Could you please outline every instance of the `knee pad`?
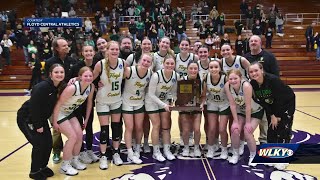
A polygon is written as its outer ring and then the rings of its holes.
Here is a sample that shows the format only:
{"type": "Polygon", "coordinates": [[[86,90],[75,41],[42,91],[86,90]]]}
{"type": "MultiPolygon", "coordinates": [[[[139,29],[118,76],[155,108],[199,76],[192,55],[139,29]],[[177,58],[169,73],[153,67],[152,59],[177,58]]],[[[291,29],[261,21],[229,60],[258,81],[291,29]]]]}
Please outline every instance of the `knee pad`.
{"type": "Polygon", "coordinates": [[[120,137],[122,133],[122,126],[121,122],[111,122],[112,136],[112,140],[115,141],[120,141],[120,137]]]}
{"type": "Polygon", "coordinates": [[[101,126],[100,139],[100,144],[110,144],[108,143],[109,135],[109,125],[104,125],[106,126],[101,126]]]}

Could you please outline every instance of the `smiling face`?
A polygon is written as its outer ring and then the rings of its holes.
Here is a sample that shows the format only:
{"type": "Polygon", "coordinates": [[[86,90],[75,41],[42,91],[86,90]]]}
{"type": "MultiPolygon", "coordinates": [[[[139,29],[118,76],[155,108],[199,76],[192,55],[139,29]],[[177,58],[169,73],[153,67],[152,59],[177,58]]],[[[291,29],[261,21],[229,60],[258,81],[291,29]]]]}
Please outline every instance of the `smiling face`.
{"type": "Polygon", "coordinates": [[[57,45],[56,49],[59,55],[65,55],[69,53],[69,47],[67,41],[63,39],[58,39],[57,41],[57,45]]]}
{"type": "Polygon", "coordinates": [[[168,59],[167,57],[164,61],[164,70],[172,72],[175,68],[175,62],[174,58],[170,57],[168,59]]]}
{"type": "Polygon", "coordinates": [[[152,48],[151,41],[148,39],[144,39],[142,42],[141,46],[142,52],[147,53],[151,52],[152,48]]]}
{"type": "Polygon", "coordinates": [[[117,59],[119,55],[119,46],[117,42],[110,42],[108,45],[106,53],[107,51],[109,59],[117,59]]]}
{"type": "Polygon", "coordinates": [[[182,53],[188,53],[189,52],[190,44],[187,40],[182,40],[180,43],[179,47],[182,53]]]}
{"type": "Polygon", "coordinates": [[[88,46],[83,46],[82,54],[86,60],[93,60],[93,58],[95,54],[94,48],[92,46],[86,45],[88,46]]]}
{"type": "Polygon", "coordinates": [[[198,50],[198,54],[200,61],[208,61],[208,59],[209,53],[208,48],[204,47],[200,47],[198,50]]]}
{"type": "Polygon", "coordinates": [[[50,71],[49,76],[56,85],[57,82],[57,84],[64,80],[65,74],[64,68],[60,65],[57,65],[57,66],[53,68],[51,72],[50,71]]]}
{"type": "Polygon", "coordinates": [[[254,65],[250,65],[249,69],[249,73],[250,79],[256,80],[257,82],[261,82],[263,78],[263,69],[261,65],[262,64],[252,64],[254,65]]]}
{"type": "Polygon", "coordinates": [[[255,35],[254,35],[250,38],[249,42],[249,46],[251,51],[259,51],[261,48],[261,41],[260,37],[259,37],[255,35]]]}
{"type": "Polygon", "coordinates": [[[234,89],[238,89],[240,86],[241,78],[241,74],[239,70],[231,70],[229,73],[228,77],[228,81],[230,84],[234,89]]]}
{"type": "Polygon", "coordinates": [[[198,74],[199,70],[198,64],[195,62],[193,62],[189,64],[188,67],[188,76],[190,76],[192,78],[196,78],[198,74]]]}
{"type": "Polygon", "coordinates": [[[107,42],[105,39],[101,38],[100,37],[97,41],[97,47],[99,52],[106,52],[107,42]]]}
{"type": "Polygon", "coordinates": [[[232,50],[230,45],[225,44],[225,46],[224,44],[221,48],[221,54],[224,58],[228,59],[228,58],[232,57],[233,50],[232,50]]]}
{"type": "Polygon", "coordinates": [[[143,68],[148,69],[152,64],[152,57],[151,56],[147,54],[143,54],[141,58],[139,63],[143,68]]]}
{"type": "Polygon", "coordinates": [[[162,38],[159,44],[159,47],[160,51],[168,51],[168,50],[170,47],[170,40],[169,39],[165,37],[166,38],[162,38]]]}
{"type": "Polygon", "coordinates": [[[90,69],[86,69],[83,73],[82,71],[82,74],[79,75],[80,81],[84,82],[86,84],[91,84],[93,80],[93,74],[91,70],[90,69]]]}
{"type": "Polygon", "coordinates": [[[217,61],[210,61],[209,66],[209,72],[213,75],[219,75],[219,74],[221,71],[221,67],[219,62],[217,61]]]}
{"type": "Polygon", "coordinates": [[[132,43],[130,38],[124,38],[121,42],[120,46],[121,50],[122,51],[128,53],[130,53],[131,52],[133,47],[132,48],[132,43]]]}

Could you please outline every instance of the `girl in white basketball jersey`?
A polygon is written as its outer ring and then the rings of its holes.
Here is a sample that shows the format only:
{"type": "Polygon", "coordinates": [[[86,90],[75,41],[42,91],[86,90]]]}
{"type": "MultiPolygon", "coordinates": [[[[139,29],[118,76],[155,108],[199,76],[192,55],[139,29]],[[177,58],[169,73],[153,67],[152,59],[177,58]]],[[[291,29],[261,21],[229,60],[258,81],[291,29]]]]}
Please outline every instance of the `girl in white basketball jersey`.
{"type": "MultiPolygon", "coordinates": [[[[188,38],[184,37],[185,38],[182,38],[179,45],[180,51],[181,52],[176,55],[176,64],[175,71],[182,77],[187,76],[188,72],[187,68],[189,63],[198,61],[198,56],[193,53],[189,53],[190,47],[190,41],[188,38]]],[[[182,135],[181,137],[182,131],[182,127],[180,115],[179,115],[178,119],[178,123],[180,132],[180,141],[182,141],[182,135]]],[[[193,135],[193,131],[191,131],[190,134],[190,141],[192,144],[193,135]]]]}
{"type": "Polygon", "coordinates": [[[126,67],[125,72],[125,82],[124,91],[122,97],[123,101],[122,108],[122,112],[125,124],[125,132],[124,136],[128,154],[127,158],[129,162],[132,162],[136,164],[141,164],[142,162],[140,158],[140,147],[141,141],[143,134],[143,126],[144,114],[145,110],[144,103],[146,88],[148,85],[151,78],[152,72],[149,68],[152,64],[152,58],[150,54],[143,54],[140,60],[139,65],[128,67],[126,67]],[[132,141],[133,137],[136,141],[136,146],[135,148],[136,152],[133,152],[132,147],[132,141]],[[132,134],[135,129],[135,137],[132,134]]]}
{"type": "Polygon", "coordinates": [[[233,150],[233,156],[229,158],[229,163],[235,164],[238,162],[239,158],[240,134],[243,129],[244,135],[247,142],[250,153],[248,166],[256,166],[256,164],[252,162],[256,153],[256,143],[253,134],[263,116],[264,112],[263,108],[258,104],[254,101],[252,97],[253,91],[252,87],[250,83],[242,79],[242,75],[240,70],[231,69],[228,74],[228,81],[225,85],[225,90],[230,104],[230,108],[232,113],[233,118],[233,122],[231,128],[231,138],[233,150]]]}
{"type": "Polygon", "coordinates": [[[175,67],[175,61],[173,56],[167,55],[164,60],[164,69],[161,69],[152,75],[148,91],[146,98],[145,103],[146,112],[148,113],[152,123],[152,130],[151,135],[153,147],[153,158],[161,162],[166,160],[163,156],[160,151],[159,142],[160,126],[161,127],[163,143],[164,143],[164,156],[169,160],[174,160],[175,156],[170,152],[171,138],[170,132],[171,126],[171,116],[170,107],[173,99],[176,99],[177,81],[179,79],[178,74],[174,71],[175,67]]]}
{"type": "Polygon", "coordinates": [[[203,101],[202,106],[206,100],[207,104],[208,119],[210,119],[208,122],[208,151],[206,155],[207,158],[214,158],[214,152],[217,147],[214,147],[215,136],[217,132],[215,131],[219,130],[220,134],[222,147],[221,148],[221,152],[220,159],[227,159],[228,156],[227,145],[228,140],[227,127],[229,115],[231,114],[227,97],[225,93],[224,86],[227,80],[226,75],[223,74],[219,61],[211,61],[209,64],[209,72],[203,82],[203,94],[202,99],[203,101]],[[219,126],[219,128],[215,127],[219,126]]]}
{"type": "Polygon", "coordinates": [[[173,51],[170,47],[170,40],[169,38],[165,36],[166,37],[161,38],[158,45],[159,47],[159,51],[155,53],[154,54],[153,60],[155,65],[154,64],[155,68],[154,70],[155,72],[161,69],[163,69],[164,65],[163,63],[166,55],[169,54],[174,57],[175,57],[175,55],[173,51]]]}
{"type": "Polygon", "coordinates": [[[141,43],[141,48],[137,49],[136,49],[135,53],[130,54],[127,58],[126,60],[126,64],[129,66],[133,66],[138,65],[140,59],[142,54],[144,54],[151,53],[152,49],[152,45],[150,39],[148,39],[147,37],[143,39],[141,43]]]}
{"type": "MultiPolygon", "coordinates": [[[[147,37],[146,37],[142,40],[141,47],[134,53],[130,54],[126,60],[126,64],[129,66],[132,66],[137,65],[140,59],[142,54],[145,54],[152,53],[152,63],[150,67],[148,67],[152,70],[154,69],[155,63],[153,63],[153,59],[152,46],[150,39],[147,37]]],[[[151,149],[149,145],[148,140],[150,129],[150,123],[149,118],[147,114],[145,114],[144,123],[143,125],[144,139],[143,149],[145,153],[150,153],[151,151],[151,149]]]]}
{"type": "Polygon", "coordinates": [[[98,89],[96,97],[96,109],[100,124],[101,128],[100,137],[100,149],[101,153],[100,164],[100,169],[104,170],[108,168],[106,153],[107,143],[109,140],[109,118],[111,115],[112,140],[113,150],[113,154],[112,156],[114,165],[119,165],[124,164],[120,157],[120,153],[119,146],[120,142],[121,126],[122,126],[120,122],[122,101],[121,96],[121,86],[125,67],[125,63],[123,59],[119,58],[119,46],[118,42],[111,41],[108,42],[106,54],[105,58],[100,61],[95,65],[94,74],[94,78],[100,76],[100,81],[103,86],[98,89]]]}
{"type": "Polygon", "coordinates": [[[79,161],[79,156],[83,137],[82,128],[74,112],[88,97],[87,107],[86,108],[87,111],[83,126],[86,127],[92,107],[92,101],[94,90],[94,86],[92,83],[93,79],[93,75],[92,70],[88,67],[84,67],[80,69],[79,74],[80,80],[75,82],[74,85],[67,86],[63,91],[59,98],[54,110],[53,115],[53,125],[55,129],[61,132],[68,138],[63,149],[63,161],[60,169],[60,173],[68,175],[78,175],[78,170],[82,170],[86,169],[86,165],[79,161]]]}
{"type": "MultiPolygon", "coordinates": [[[[203,45],[199,47],[198,51],[199,61],[198,60],[199,68],[199,74],[202,84],[208,72],[209,67],[209,63],[211,60],[209,57],[209,48],[205,45],[203,45]]],[[[206,105],[205,104],[203,109],[204,119],[204,128],[206,136],[206,145],[205,149],[207,148],[208,134],[208,117],[206,105]]],[[[218,143],[218,137],[219,133],[217,132],[216,134],[215,143],[218,143]]],[[[214,151],[216,151],[218,149],[218,145],[215,145],[214,147],[214,151]]]]}
{"type": "Polygon", "coordinates": [[[179,46],[180,50],[180,54],[179,52],[176,56],[176,66],[175,70],[181,77],[186,76],[188,72],[187,67],[190,62],[197,62],[199,58],[198,57],[197,55],[193,53],[189,53],[190,47],[190,43],[191,43],[189,39],[187,38],[182,38],[182,39],[179,46]]]}
{"type": "MultiPolygon", "coordinates": [[[[201,111],[181,111],[183,112],[179,112],[179,118],[181,118],[181,125],[182,137],[184,146],[182,154],[182,156],[189,156],[189,140],[190,132],[194,132],[194,156],[196,157],[200,157],[201,155],[200,147],[199,146],[201,134],[200,130],[201,118],[201,111]]],[[[199,91],[201,88],[201,84],[200,79],[198,74],[199,70],[199,67],[197,63],[192,61],[188,64],[187,69],[188,67],[188,72],[187,76],[182,76],[183,80],[194,80],[199,82],[199,91]]],[[[200,104],[200,99],[197,99],[197,104],[200,104]]]]}
{"type": "Polygon", "coordinates": [[[248,80],[248,69],[250,65],[250,62],[245,58],[241,56],[237,55],[233,55],[233,51],[231,45],[229,44],[223,44],[221,48],[221,52],[220,52],[223,58],[222,57],[221,61],[223,72],[227,73],[226,74],[232,69],[238,69],[241,73],[244,80],[248,80]]]}

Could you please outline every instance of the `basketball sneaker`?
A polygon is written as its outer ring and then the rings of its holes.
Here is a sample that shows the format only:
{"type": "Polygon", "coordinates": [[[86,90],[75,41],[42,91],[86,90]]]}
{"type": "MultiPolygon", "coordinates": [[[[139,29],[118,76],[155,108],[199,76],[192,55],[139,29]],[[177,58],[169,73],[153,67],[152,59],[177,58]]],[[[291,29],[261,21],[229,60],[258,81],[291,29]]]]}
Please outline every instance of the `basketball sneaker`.
{"type": "Polygon", "coordinates": [[[252,163],[253,160],[255,156],[250,155],[249,158],[249,160],[248,165],[253,167],[257,166],[257,163],[252,163]]]}
{"type": "Polygon", "coordinates": [[[115,153],[112,155],[113,163],[118,166],[122,165],[123,163],[123,162],[119,154],[120,153],[115,152],[117,153],[115,153]]]}
{"type": "Polygon", "coordinates": [[[280,170],[284,170],[288,167],[289,163],[281,163],[283,164],[276,163],[278,164],[274,164],[274,168],[280,170]]]}
{"type": "Polygon", "coordinates": [[[200,150],[199,145],[194,145],[194,157],[201,157],[202,154],[200,150]]]}
{"type": "Polygon", "coordinates": [[[169,144],[165,144],[164,147],[164,156],[169,160],[174,160],[175,158],[175,157],[170,150],[170,145],[169,144]]]}
{"type": "Polygon", "coordinates": [[[79,157],[80,161],[86,164],[91,164],[93,161],[89,156],[87,152],[85,151],[81,152],[80,151],[79,157]]]}
{"type": "Polygon", "coordinates": [[[183,150],[181,154],[183,157],[188,157],[190,152],[189,147],[190,146],[184,146],[183,150]]]}
{"type": "Polygon", "coordinates": [[[221,147],[221,150],[220,159],[224,159],[224,160],[228,158],[228,154],[227,147],[221,147]]]}
{"type": "Polygon", "coordinates": [[[103,155],[102,157],[101,155],[99,162],[100,160],[100,164],[99,167],[101,170],[105,170],[108,169],[108,164],[107,157],[103,155]]]}
{"type": "Polygon", "coordinates": [[[151,149],[148,142],[145,142],[143,145],[144,154],[145,153],[150,153],[151,151],[151,149]]]}
{"type": "Polygon", "coordinates": [[[51,159],[53,159],[53,163],[56,164],[57,164],[61,161],[60,154],[56,153],[57,154],[53,154],[53,158],[51,159]]]}
{"type": "Polygon", "coordinates": [[[90,159],[94,162],[98,162],[99,161],[99,157],[97,155],[96,156],[92,150],[88,150],[87,153],[90,159]]]}
{"type": "Polygon", "coordinates": [[[128,162],[133,162],[135,164],[141,164],[142,162],[142,160],[137,157],[133,154],[128,154],[127,159],[128,162]]]}
{"type": "Polygon", "coordinates": [[[60,173],[63,174],[71,176],[77,175],[78,174],[78,170],[77,170],[71,166],[70,161],[63,161],[61,166],[60,169],[60,173]]]}
{"type": "Polygon", "coordinates": [[[71,164],[75,169],[80,170],[85,170],[87,167],[85,163],[84,165],[81,161],[80,163],[79,156],[74,156],[72,160],[71,159],[71,164]]]}

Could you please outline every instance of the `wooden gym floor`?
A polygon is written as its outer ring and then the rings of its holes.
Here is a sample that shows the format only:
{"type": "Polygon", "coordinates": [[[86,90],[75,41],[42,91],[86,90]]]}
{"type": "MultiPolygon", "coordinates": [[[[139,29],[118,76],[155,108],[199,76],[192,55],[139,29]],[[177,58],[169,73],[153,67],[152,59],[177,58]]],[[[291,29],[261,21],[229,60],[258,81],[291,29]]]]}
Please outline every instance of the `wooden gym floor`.
{"type": "MultiPolygon", "coordinates": [[[[51,157],[48,166],[54,170],[55,176],[49,179],[126,179],[158,179],[257,179],[290,179],[294,177],[298,179],[315,179],[320,177],[319,164],[308,165],[306,164],[292,164],[284,171],[278,171],[259,165],[255,168],[251,168],[247,167],[245,161],[247,162],[248,157],[244,157],[238,164],[233,166],[220,160],[208,160],[205,158],[179,158],[175,161],[163,163],[157,163],[151,159],[151,155],[142,154],[143,165],[123,165],[119,167],[110,164],[108,170],[103,171],[99,169],[98,163],[88,165],[87,170],[81,171],[76,177],[69,177],[59,173],[60,164],[53,164],[51,157]]],[[[24,96],[23,90],[0,90],[0,148],[0,175],[1,179],[28,179],[28,174],[30,170],[30,164],[31,146],[20,131],[16,123],[16,113],[23,102],[29,98],[29,96],[24,96]]],[[[305,86],[292,86],[295,90],[297,98],[295,117],[293,127],[295,138],[294,142],[303,142],[307,143],[311,139],[317,143],[320,143],[320,136],[316,133],[320,133],[320,85],[305,86]],[[301,139],[297,137],[306,137],[301,139]]],[[[173,115],[172,142],[179,142],[179,133],[176,120],[178,115],[174,111],[173,115]]],[[[97,117],[95,115],[94,126],[95,133],[100,131],[97,117]]],[[[204,132],[202,132],[201,144],[204,144],[204,132]]],[[[98,151],[98,147],[94,145],[94,150],[98,151]]],[[[256,139],[258,133],[258,129],[255,133],[256,139]]]]}

